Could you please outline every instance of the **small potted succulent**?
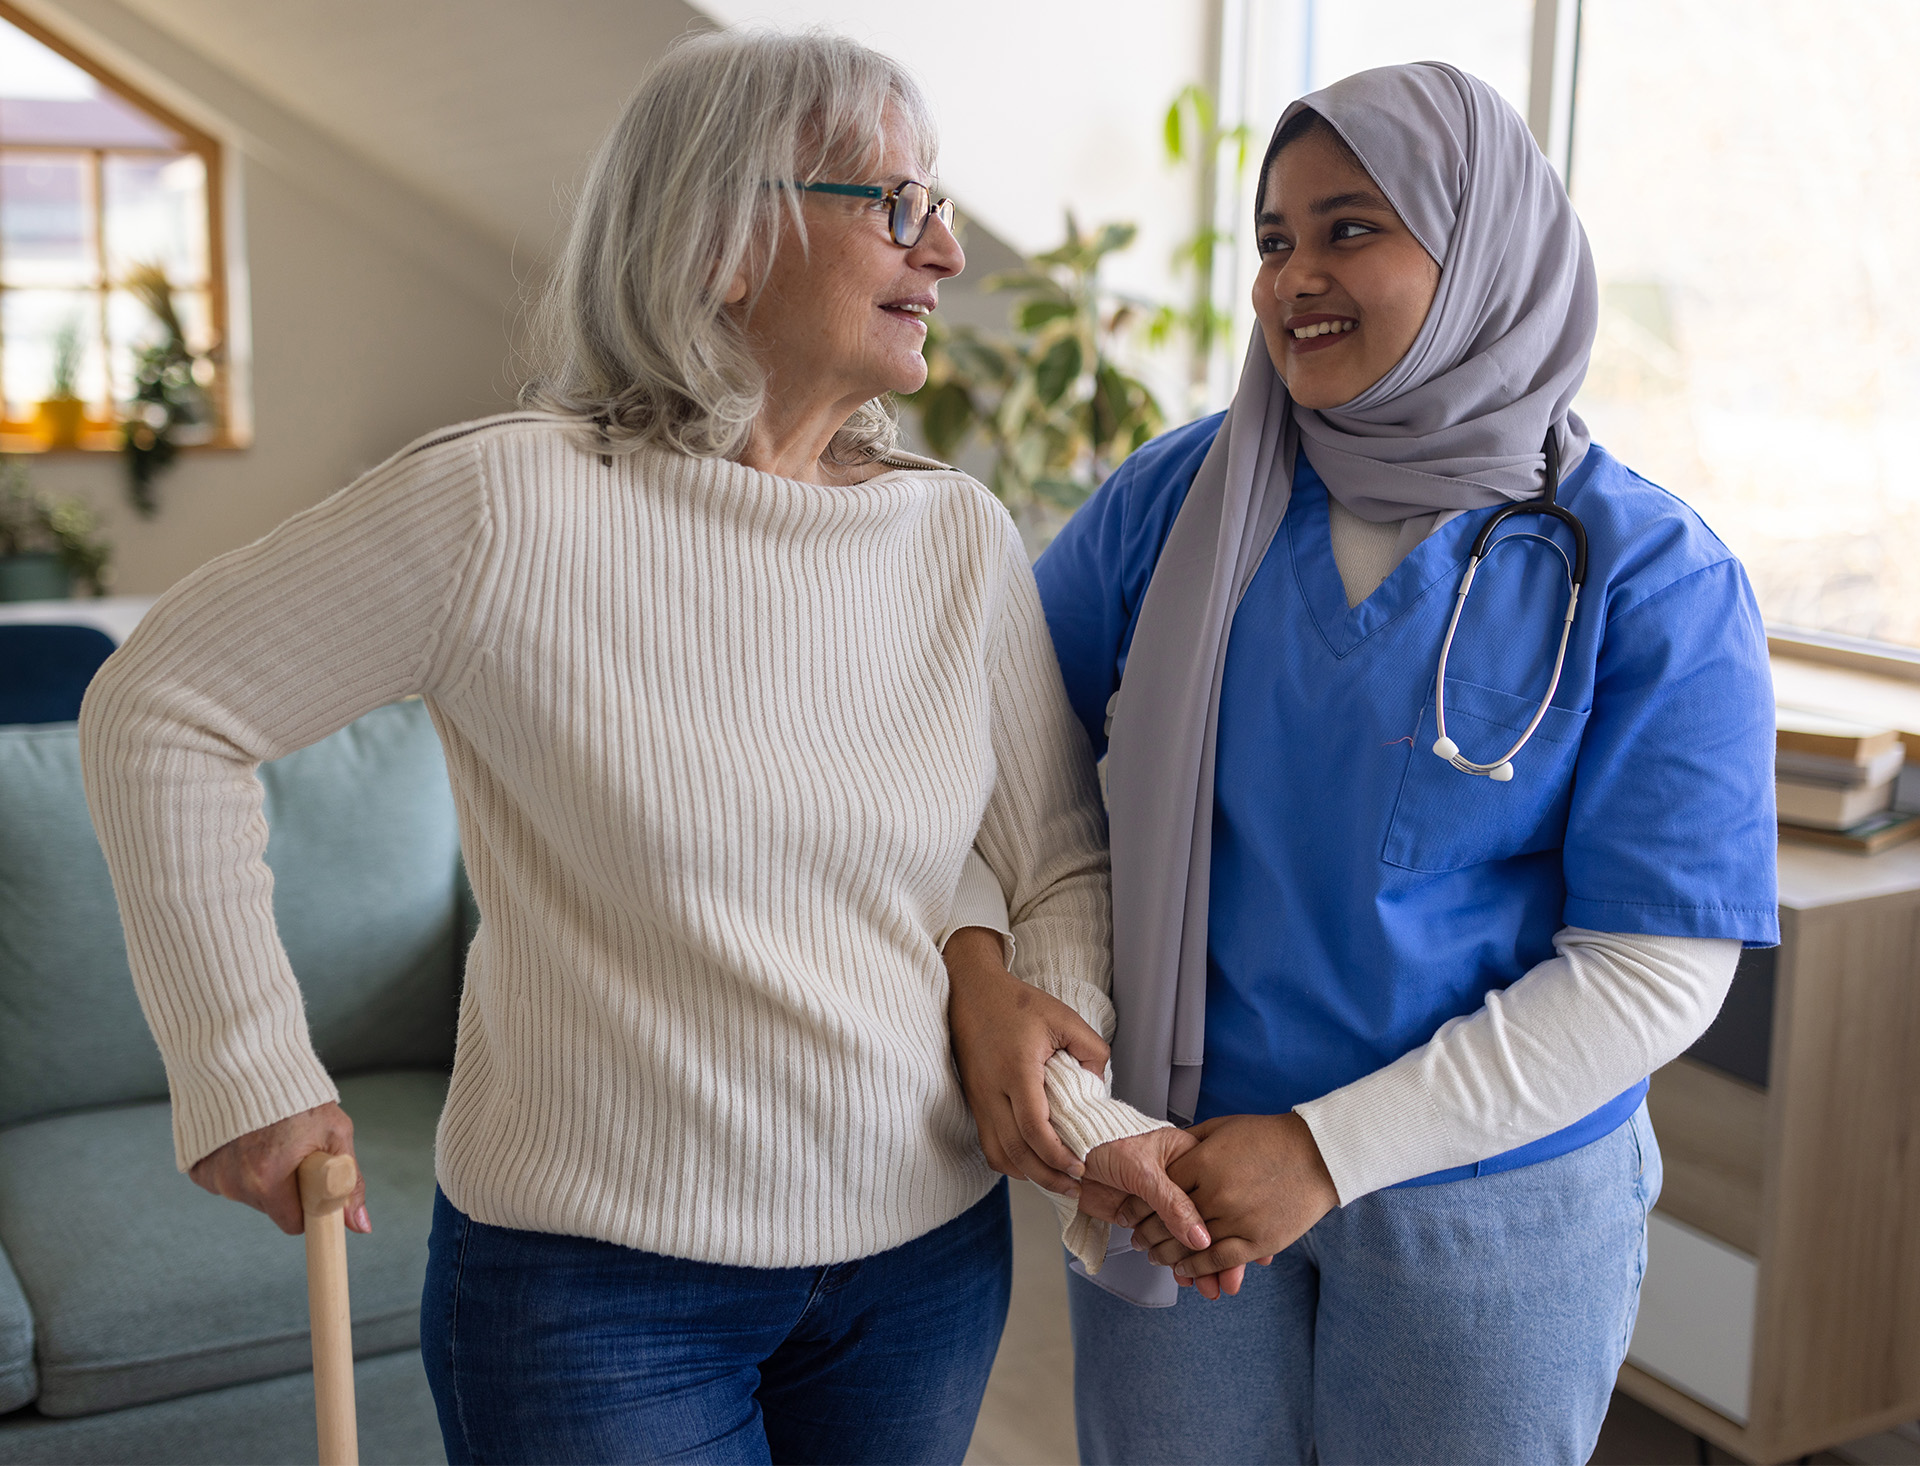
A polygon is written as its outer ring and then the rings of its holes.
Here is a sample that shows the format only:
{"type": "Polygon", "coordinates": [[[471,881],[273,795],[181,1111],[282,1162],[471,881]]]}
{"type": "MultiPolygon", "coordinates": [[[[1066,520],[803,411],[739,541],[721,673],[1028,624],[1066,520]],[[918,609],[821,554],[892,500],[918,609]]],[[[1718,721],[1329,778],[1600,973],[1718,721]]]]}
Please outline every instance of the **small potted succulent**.
{"type": "Polygon", "coordinates": [[[50,397],[37,405],[38,432],[49,448],[63,449],[77,447],[85,415],[85,405],[78,395],[76,388],[82,349],[80,320],[72,318],[57,331],[53,339],[53,359],[50,397]]]}
{"type": "Polygon", "coordinates": [[[99,534],[96,515],[78,499],[53,499],[33,491],[18,460],[0,457],[0,601],[62,599],[70,596],[76,581],[95,596],[104,595],[111,548],[99,534]]]}

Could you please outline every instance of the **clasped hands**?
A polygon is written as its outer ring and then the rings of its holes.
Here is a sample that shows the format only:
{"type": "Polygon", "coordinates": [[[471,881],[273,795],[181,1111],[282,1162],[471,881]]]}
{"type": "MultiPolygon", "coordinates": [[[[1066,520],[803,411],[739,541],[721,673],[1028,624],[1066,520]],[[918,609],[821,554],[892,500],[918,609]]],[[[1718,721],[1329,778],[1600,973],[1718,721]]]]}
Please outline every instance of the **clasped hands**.
{"type": "Polygon", "coordinates": [[[1042,1074],[1053,1053],[1064,1049],[1090,1073],[1104,1074],[1109,1047],[1071,1007],[1007,973],[998,936],[980,927],[954,933],[945,950],[951,983],[950,1020],[956,1062],[987,1160],[995,1170],[1076,1198],[1083,1213],[1134,1228],[1134,1245],[1210,1299],[1238,1292],[1248,1263],[1267,1263],[1338,1203],[1337,1192],[1310,1131],[1298,1115],[1234,1115],[1209,1120],[1186,1131],[1165,1128],[1097,1146],[1080,1163],[1050,1124],[1042,1074]]]}

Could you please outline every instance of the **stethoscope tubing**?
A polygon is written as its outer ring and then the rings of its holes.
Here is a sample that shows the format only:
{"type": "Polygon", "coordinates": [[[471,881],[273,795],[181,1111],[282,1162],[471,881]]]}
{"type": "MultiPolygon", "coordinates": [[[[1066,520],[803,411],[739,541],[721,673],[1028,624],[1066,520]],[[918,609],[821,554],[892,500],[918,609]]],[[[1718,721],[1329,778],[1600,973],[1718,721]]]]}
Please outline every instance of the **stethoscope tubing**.
{"type": "Polygon", "coordinates": [[[1533,736],[1543,720],[1559,685],[1587,566],[1588,548],[1584,526],[1575,514],[1555,501],[1559,478],[1559,453],[1556,433],[1550,428],[1543,449],[1546,459],[1546,483],[1542,499],[1511,505],[1492,516],[1476,537],[1456,597],[1439,656],[1435,682],[1436,740],[1431,750],[1461,772],[1505,782],[1513,777],[1512,761],[1533,736]],[[1449,656],[1466,601],[1481,564],[1498,546],[1517,539],[1538,539],[1560,554],[1568,581],[1568,599],[1549,686],[1524,731],[1499,759],[1483,763],[1467,759],[1446,731],[1445,686],[1449,656]],[[1574,540],[1574,557],[1569,563],[1565,550],[1545,535],[1523,532],[1494,539],[1494,532],[1507,518],[1526,513],[1546,514],[1569,526],[1574,540]]]}
{"type": "MultiPolygon", "coordinates": [[[[1455,749],[1451,756],[1442,754],[1452,766],[1466,773],[1492,777],[1501,782],[1498,772],[1504,765],[1511,778],[1511,761],[1525,746],[1543,720],[1558,686],[1577,608],[1579,586],[1570,584],[1569,596],[1550,684],[1531,720],[1514,744],[1497,760],[1482,764],[1467,759],[1455,749]]],[[[1441,651],[1435,694],[1437,743],[1434,751],[1440,752],[1440,741],[1451,743],[1446,731],[1444,686],[1446,665],[1455,633],[1480,557],[1472,558],[1458,592],[1441,651]]]]}

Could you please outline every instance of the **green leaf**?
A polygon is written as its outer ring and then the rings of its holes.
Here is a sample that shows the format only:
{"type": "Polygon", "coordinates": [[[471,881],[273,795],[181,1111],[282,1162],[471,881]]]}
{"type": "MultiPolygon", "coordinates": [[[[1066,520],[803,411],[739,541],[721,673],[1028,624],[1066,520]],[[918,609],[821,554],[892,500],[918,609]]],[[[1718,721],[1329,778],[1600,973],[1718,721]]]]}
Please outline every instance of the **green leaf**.
{"type": "Polygon", "coordinates": [[[1077,308],[1072,302],[1058,299],[1040,299],[1026,302],[1016,311],[1016,320],[1021,330],[1035,331],[1051,321],[1074,316],[1077,308]]]}
{"type": "Polygon", "coordinates": [[[1096,257],[1124,248],[1132,242],[1137,233],[1137,226],[1129,222],[1107,224],[1102,227],[1093,247],[1096,257]]]}
{"type": "Polygon", "coordinates": [[[1019,430],[1034,399],[1034,376],[1029,372],[1021,372],[1013,380],[1007,391],[1003,395],[994,413],[996,429],[1003,441],[1010,444],[1016,441],[1020,435],[1019,430]]]}
{"type": "Polygon", "coordinates": [[[929,446],[937,457],[950,460],[964,441],[977,415],[970,395],[960,383],[950,381],[937,389],[922,411],[921,420],[923,431],[929,446]]]}
{"type": "Polygon", "coordinates": [[[1236,183],[1244,174],[1248,163],[1249,152],[1253,139],[1252,129],[1243,122],[1223,135],[1222,143],[1234,147],[1236,159],[1233,174],[1236,183]]]}
{"type": "Polygon", "coordinates": [[[1036,394],[1041,402],[1051,405],[1057,402],[1081,371],[1083,356],[1081,345],[1077,338],[1069,336],[1057,341],[1036,366],[1034,374],[1036,394]]]}
{"type": "Polygon", "coordinates": [[[1182,95],[1190,104],[1194,110],[1197,126],[1202,133],[1213,132],[1215,125],[1213,101],[1210,91],[1197,84],[1189,84],[1183,91],[1182,95]]]}
{"type": "Polygon", "coordinates": [[[1081,480],[1048,477],[1034,480],[1032,487],[1036,496],[1063,509],[1071,510],[1077,508],[1090,496],[1094,485],[1081,480]]]}
{"type": "Polygon", "coordinates": [[[1011,270],[987,276],[982,282],[982,288],[989,291],[1001,292],[1015,290],[1036,290],[1064,294],[1050,275],[1031,270],[1011,270]]]}
{"type": "Polygon", "coordinates": [[[964,382],[970,379],[976,384],[1006,385],[1013,373],[1006,350],[969,335],[955,338],[950,347],[951,369],[954,378],[964,382]]]}
{"type": "Polygon", "coordinates": [[[1163,139],[1165,152],[1169,161],[1176,163],[1184,161],[1184,153],[1182,131],[1182,98],[1177,96],[1166,112],[1163,128],[1163,139]]]}
{"type": "Polygon", "coordinates": [[[1012,463],[1019,477],[1028,485],[1043,471],[1046,465],[1046,442],[1043,435],[1031,434],[1021,437],[1012,444],[1012,463]]]}

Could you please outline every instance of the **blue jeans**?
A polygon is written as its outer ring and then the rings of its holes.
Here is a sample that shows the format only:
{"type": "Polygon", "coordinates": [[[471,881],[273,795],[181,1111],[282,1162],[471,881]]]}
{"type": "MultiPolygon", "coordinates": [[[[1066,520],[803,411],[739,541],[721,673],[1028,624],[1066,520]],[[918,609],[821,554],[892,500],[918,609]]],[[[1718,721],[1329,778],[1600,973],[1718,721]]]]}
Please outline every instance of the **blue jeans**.
{"type": "Polygon", "coordinates": [[[1079,1446],[1087,1466],[1124,1462],[1512,1463],[1516,1466],[1581,1465],[1591,1456],[1633,1325],[1644,1264],[1646,1216],[1661,1188],[1661,1159],[1644,1104],[1626,1124],[1577,1151],[1497,1175],[1371,1194],[1329,1214],[1268,1268],[1250,1267],[1241,1294],[1210,1303],[1186,1288],[1174,1308],[1141,1309],[1070,1273],[1079,1446]]]}
{"type": "Polygon", "coordinates": [[[869,1258],[824,1267],[759,1269],[683,1260],[589,1239],[495,1227],[474,1221],[437,1195],[422,1308],[422,1353],[451,1463],[663,1462],[962,1462],[1008,1311],[1012,1236],[1004,1181],[966,1213],[921,1238],[869,1258]]]}

